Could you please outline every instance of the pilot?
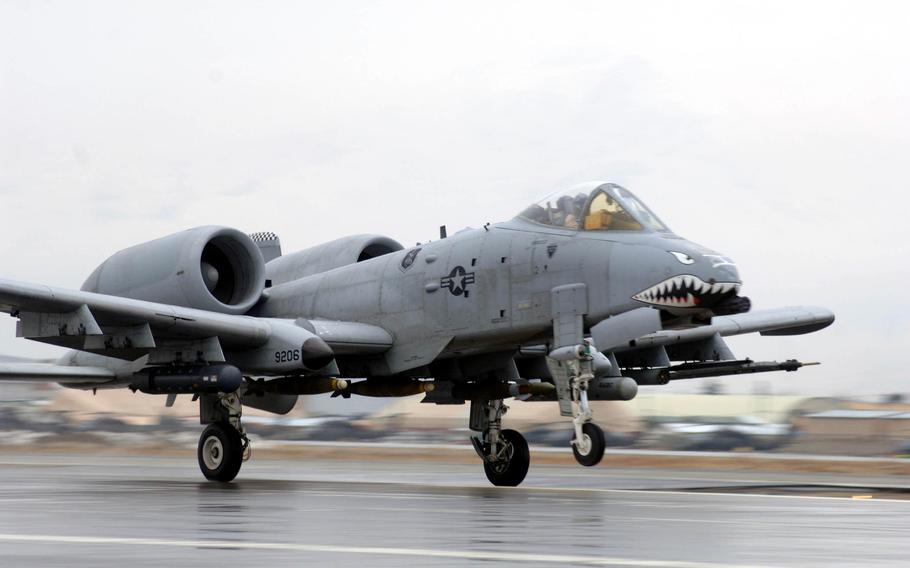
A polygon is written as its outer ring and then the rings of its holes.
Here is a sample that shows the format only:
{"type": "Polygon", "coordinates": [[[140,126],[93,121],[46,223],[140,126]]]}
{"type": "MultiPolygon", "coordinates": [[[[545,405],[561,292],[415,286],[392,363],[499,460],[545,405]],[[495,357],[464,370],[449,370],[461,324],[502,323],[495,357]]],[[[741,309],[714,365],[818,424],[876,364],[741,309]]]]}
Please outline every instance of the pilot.
{"type": "Polygon", "coordinates": [[[557,201],[557,206],[559,213],[560,224],[565,227],[574,229],[577,228],[578,222],[578,215],[574,203],[574,199],[570,196],[566,195],[561,197],[557,201]]]}
{"type": "Polygon", "coordinates": [[[585,206],[587,205],[588,197],[585,193],[579,193],[573,198],[571,207],[573,211],[571,220],[567,217],[566,226],[570,228],[576,229],[580,228],[579,220],[584,218],[585,206]]]}

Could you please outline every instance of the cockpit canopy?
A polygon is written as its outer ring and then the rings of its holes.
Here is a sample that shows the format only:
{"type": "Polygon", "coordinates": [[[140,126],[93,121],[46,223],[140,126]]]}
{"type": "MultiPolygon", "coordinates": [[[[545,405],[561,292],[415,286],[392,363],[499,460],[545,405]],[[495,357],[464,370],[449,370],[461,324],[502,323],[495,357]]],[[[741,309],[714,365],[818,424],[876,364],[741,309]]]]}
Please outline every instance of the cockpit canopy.
{"type": "Polygon", "coordinates": [[[539,224],[563,229],[593,231],[653,231],[668,232],[669,230],[650,209],[646,206],[630,191],[616,184],[608,183],[581,185],[569,190],[553,194],[526,209],[520,214],[519,218],[539,224]]]}

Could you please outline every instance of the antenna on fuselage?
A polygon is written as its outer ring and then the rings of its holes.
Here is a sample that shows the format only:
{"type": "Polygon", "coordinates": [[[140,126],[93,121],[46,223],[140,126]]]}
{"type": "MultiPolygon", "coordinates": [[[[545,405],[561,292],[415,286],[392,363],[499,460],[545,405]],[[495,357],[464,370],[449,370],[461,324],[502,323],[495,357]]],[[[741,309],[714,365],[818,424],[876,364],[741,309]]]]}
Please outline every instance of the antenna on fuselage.
{"type": "Polygon", "coordinates": [[[447,229],[445,225],[443,225],[439,227],[439,231],[440,239],[445,239],[447,236],[447,229]]]}

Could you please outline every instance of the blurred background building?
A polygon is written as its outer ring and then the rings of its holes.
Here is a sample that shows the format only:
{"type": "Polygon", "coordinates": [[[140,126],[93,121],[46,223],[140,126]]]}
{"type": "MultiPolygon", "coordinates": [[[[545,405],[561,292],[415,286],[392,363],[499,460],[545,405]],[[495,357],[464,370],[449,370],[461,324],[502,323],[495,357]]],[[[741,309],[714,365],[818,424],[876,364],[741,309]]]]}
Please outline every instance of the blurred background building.
{"type": "MultiPolygon", "coordinates": [[[[878,400],[765,394],[749,395],[722,394],[708,385],[705,394],[676,394],[645,390],[631,402],[594,402],[596,420],[605,428],[610,447],[689,451],[754,451],[867,456],[890,456],[910,453],[910,406],[901,394],[887,395],[878,400]]],[[[0,391],[0,445],[48,445],[64,443],[143,444],[194,444],[199,427],[197,404],[187,395],[178,397],[173,407],[166,407],[163,398],[126,391],[78,391],[47,384],[8,383],[0,391]]],[[[245,423],[252,436],[273,441],[336,441],[411,443],[467,443],[468,405],[422,405],[423,395],[390,399],[355,397],[344,399],[322,395],[302,398],[288,415],[276,416],[247,407],[244,411],[245,423]]],[[[572,434],[569,420],[560,416],[556,404],[512,400],[504,423],[525,433],[532,444],[566,447],[572,434]]]]}

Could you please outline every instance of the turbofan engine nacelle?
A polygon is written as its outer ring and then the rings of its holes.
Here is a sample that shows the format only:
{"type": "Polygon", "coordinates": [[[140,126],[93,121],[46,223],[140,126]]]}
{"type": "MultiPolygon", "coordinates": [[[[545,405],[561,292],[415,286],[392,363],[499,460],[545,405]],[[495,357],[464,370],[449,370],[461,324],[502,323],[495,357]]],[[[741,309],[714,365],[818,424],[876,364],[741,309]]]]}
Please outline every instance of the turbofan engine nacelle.
{"type": "Polygon", "coordinates": [[[119,251],[102,263],[88,278],[81,289],[85,291],[182,306],[235,315],[243,314],[252,308],[260,298],[265,285],[265,266],[259,249],[249,236],[235,229],[215,226],[204,226],[180,232],[119,251]]]}
{"type": "Polygon", "coordinates": [[[288,282],[341,267],[369,260],[402,250],[403,246],[393,239],[379,235],[364,234],[345,237],[276,258],[267,264],[267,277],[276,285],[288,282]]]}

